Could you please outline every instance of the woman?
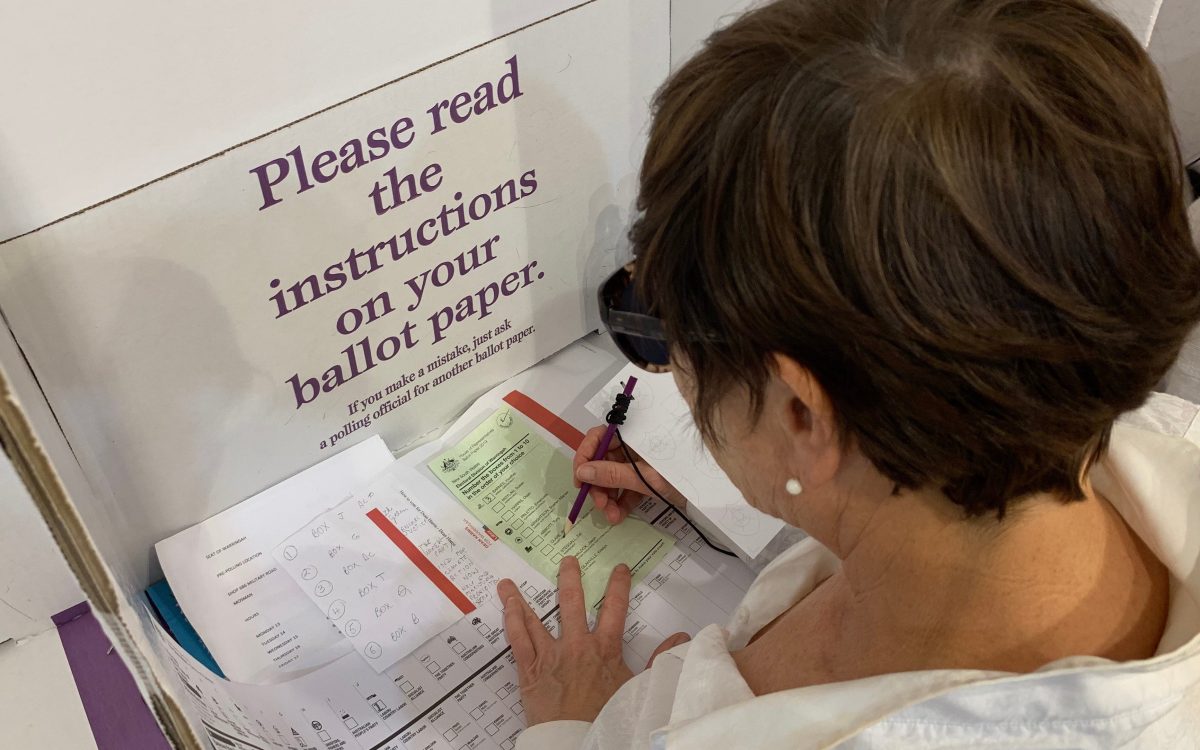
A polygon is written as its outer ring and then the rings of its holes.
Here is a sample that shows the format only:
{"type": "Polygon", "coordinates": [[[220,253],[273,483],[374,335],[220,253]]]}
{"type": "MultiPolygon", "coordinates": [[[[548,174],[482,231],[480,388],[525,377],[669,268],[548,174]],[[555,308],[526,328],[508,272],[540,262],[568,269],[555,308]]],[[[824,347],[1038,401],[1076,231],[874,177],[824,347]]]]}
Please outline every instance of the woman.
{"type": "MultiPolygon", "coordinates": [[[[611,330],[635,362],[671,368],[709,447],[750,504],[811,534],[765,568],[727,628],[706,627],[687,645],[664,644],[650,668],[635,677],[620,659],[629,571],[615,570],[594,631],[585,622],[576,562],[565,559],[560,575],[561,637],[549,636],[509,581],[499,586],[530,727],[522,748],[925,747],[1200,747],[1200,452],[1194,445],[1113,423],[1143,403],[1200,317],[1200,262],[1186,226],[1180,161],[1160,81],[1142,48],[1116,20],[1078,0],[778,0],[720,31],[661,90],[641,177],[641,218],[634,229],[636,292],[608,296],[611,330]]],[[[642,486],[626,463],[586,460],[597,443],[593,432],[577,457],[576,479],[599,483],[595,505],[617,522],[642,486]]]]}

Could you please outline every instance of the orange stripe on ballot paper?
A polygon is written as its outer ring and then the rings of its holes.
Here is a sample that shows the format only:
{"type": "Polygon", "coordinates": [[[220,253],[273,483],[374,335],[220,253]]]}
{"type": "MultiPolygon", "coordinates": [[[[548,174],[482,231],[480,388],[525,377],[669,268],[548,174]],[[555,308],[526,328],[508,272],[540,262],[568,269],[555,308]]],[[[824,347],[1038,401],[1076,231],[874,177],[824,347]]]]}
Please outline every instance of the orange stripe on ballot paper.
{"type": "Polygon", "coordinates": [[[376,508],[366,514],[376,525],[445,596],[464,614],[468,614],[475,610],[475,605],[388,519],[376,508]]]}
{"type": "Polygon", "coordinates": [[[503,398],[503,400],[555,436],[572,449],[577,450],[585,435],[572,425],[540,404],[530,397],[519,391],[512,391],[503,398]]]}

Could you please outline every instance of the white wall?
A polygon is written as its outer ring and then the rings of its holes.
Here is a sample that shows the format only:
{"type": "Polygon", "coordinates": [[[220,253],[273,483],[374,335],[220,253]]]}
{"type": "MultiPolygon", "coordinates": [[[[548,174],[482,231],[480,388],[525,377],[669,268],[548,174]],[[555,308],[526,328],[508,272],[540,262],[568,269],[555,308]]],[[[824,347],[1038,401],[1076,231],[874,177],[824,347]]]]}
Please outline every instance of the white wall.
{"type": "Polygon", "coordinates": [[[181,0],[164,4],[155,0],[117,0],[107,3],[81,3],[74,0],[3,1],[0,14],[0,240],[26,232],[461,51],[582,2],[578,0],[459,0],[451,3],[420,0],[358,0],[349,4],[316,0],[181,0]]]}
{"type": "MultiPolygon", "coordinates": [[[[1100,5],[1108,7],[1112,12],[1126,23],[1137,38],[1145,45],[1149,39],[1164,0],[1096,0],[1100,5]]],[[[1183,0],[1187,3],[1192,0],[1183,0]]]]}
{"type": "Polygon", "coordinates": [[[672,0],[671,9],[671,52],[672,68],[677,67],[697,51],[705,38],[725,21],[755,4],[757,0],[672,0]]]}
{"type": "Polygon", "coordinates": [[[1190,162],[1200,159],[1200,3],[1195,0],[1163,0],[1150,41],[1149,50],[1161,70],[1171,101],[1185,161],[1190,162]]]}

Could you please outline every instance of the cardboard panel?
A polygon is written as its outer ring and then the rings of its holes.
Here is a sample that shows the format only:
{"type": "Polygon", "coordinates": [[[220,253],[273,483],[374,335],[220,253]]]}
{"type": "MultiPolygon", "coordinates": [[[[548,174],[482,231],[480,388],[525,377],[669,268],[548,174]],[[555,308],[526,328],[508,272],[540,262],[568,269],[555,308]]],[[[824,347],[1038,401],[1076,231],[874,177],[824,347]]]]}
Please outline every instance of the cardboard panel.
{"type": "Polygon", "coordinates": [[[166,6],[149,0],[123,0],[102,5],[84,5],[66,0],[46,0],[35,3],[9,3],[0,14],[0,69],[21,73],[4,78],[4,117],[0,124],[0,240],[9,238],[130,189],[272,129],[583,2],[579,0],[554,0],[425,2],[421,0],[360,0],[350,5],[309,0],[244,3],[235,0],[183,1],[166,6]]]}
{"type": "Polygon", "coordinates": [[[67,567],[43,520],[9,460],[4,455],[0,460],[0,496],[5,513],[4,522],[0,524],[0,641],[32,635],[52,628],[51,616],[83,600],[84,596],[73,575],[67,567]]]}
{"type": "Polygon", "coordinates": [[[649,95],[667,72],[667,3],[600,0],[479,48],[31,235],[0,244],[0,300],[95,495],[115,499],[98,519],[120,528],[101,548],[115,567],[148,576],[151,544],[248,496],[376,430],[396,449],[445,422],[485,388],[544,357],[596,326],[590,292],[623,244],[649,95]]]}
{"type": "MultiPolygon", "coordinates": [[[[93,514],[111,507],[95,502],[63,442],[63,435],[53,426],[53,417],[6,329],[0,337],[0,357],[6,364],[0,371],[0,439],[13,467],[48,528],[65,560],[92,606],[95,616],[153,710],[154,716],[177,747],[190,749],[200,747],[176,700],[157,676],[164,673],[160,662],[146,638],[150,626],[144,611],[141,623],[130,604],[136,600],[138,588],[118,582],[84,524],[71,493],[93,514]]],[[[115,528],[102,522],[97,526],[110,534],[115,528]]]]}
{"type": "Polygon", "coordinates": [[[704,40],[714,31],[739,15],[746,10],[760,3],[755,0],[689,0],[673,3],[671,9],[671,60],[673,68],[677,68],[699,50],[704,40]]]}

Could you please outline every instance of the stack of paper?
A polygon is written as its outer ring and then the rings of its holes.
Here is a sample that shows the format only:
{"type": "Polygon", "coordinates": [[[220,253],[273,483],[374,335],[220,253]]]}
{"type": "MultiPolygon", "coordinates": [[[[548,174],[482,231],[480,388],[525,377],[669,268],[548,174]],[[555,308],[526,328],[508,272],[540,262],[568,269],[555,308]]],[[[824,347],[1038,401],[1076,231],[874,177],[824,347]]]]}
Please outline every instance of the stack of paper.
{"type": "Polygon", "coordinates": [[[270,552],[295,530],[321,512],[345,500],[395,460],[381,438],[375,436],[203,522],[155,545],[161,566],[183,610],[226,675],[232,679],[249,682],[273,682],[289,674],[318,666],[349,651],[350,645],[321,617],[314,617],[313,606],[299,588],[280,571],[270,552]]]}
{"type": "Polygon", "coordinates": [[[218,679],[162,635],[207,731],[217,746],[291,749],[342,746],[395,750],[405,747],[513,747],[524,721],[514,662],[504,637],[502,605],[494,591],[499,578],[512,578],[552,633],[556,630],[555,572],[563,554],[580,557],[589,603],[595,604],[612,567],[623,561],[636,573],[624,637],[626,661],[636,669],[669,634],[726,622],[754,577],[747,565],[709,549],[675,512],[656,500],[645,500],[625,522],[614,527],[592,513],[565,540],[560,534],[568,503],[574,498],[568,450],[556,432],[492,394],[488,409],[474,409],[440,441],[395,462],[377,439],[362,444],[158,546],[181,603],[227,673],[274,677],[269,685],[218,679]],[[282,670],[280,659],[306,665],[302,670],[282,670]]]}

